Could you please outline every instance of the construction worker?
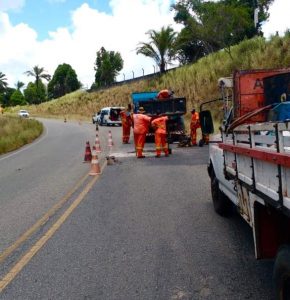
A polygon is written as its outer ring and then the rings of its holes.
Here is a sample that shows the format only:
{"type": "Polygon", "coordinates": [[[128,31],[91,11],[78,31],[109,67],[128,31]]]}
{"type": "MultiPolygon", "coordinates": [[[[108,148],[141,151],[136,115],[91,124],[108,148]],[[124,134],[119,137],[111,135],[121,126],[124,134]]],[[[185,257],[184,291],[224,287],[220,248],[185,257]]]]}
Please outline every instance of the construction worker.
{"type": "Polygon", "coordinates": [[[158,99],[168,99],[173,97],[174,93],[175,92],[168,89],[163,89],[165,90],[162,90],[158,93],[157,98],[158,99]]]}
{"type": "Polygon", "coordinates": [[[195,109],[194,107],[191,111],[191,117],[190,128],[190,132],[191,142],[192,146],[196,146],[197,144],[197,129],[200,128],[199,113],[195,111],[195,109]]]}
{"type": "Polygon", "coordinates": [[[145,112],[144,108],[140,106],[137,114],[133,114],[133,126],[134,138],[136,153],[137,158],[144,158],[143,151],[145,143],[146,137],[146,133],[148,132],[151,120],[151,117],[148,116],[144,114],[145,112]]]}
{"type": "Polygon", "coordinates": [[[129,142],[131,126],[132,126],[132,118],[131,111],[132,109],[131,104],[128,104],[128,107],[120,112],[121,119],[122,123],[122,131],[123,133],[122,138],[123,144],[128,144],[129,142]]]}
{"type": "Polygon", "coordinates": [[[167,135],[166,123],[168,120],[168,116],[160,116],[160,112],[157,112],[157,118],[152,121],[151,124],[153,128],[155,131],[155,138],[156,154],[156,158],[159,158],[161,155],[162,149],[164,152],[166,157],[170,156],[169,155],[169,151],[168,146],[166,139],[167,135]]]}

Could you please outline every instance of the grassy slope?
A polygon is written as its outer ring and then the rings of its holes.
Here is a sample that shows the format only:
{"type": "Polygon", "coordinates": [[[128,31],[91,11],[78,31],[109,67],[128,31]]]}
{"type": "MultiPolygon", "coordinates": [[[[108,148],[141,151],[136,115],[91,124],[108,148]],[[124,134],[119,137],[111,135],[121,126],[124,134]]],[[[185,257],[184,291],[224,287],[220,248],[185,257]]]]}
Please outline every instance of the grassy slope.
{"type": "MultiPolygon", "coordinates": [[[[196,63],[191,65],[182,67],[174,71],[170,72],[155,80],[144,80],[123,86],[113,87],[106,90],[90,93],[83,91],[78,91],[52,101],[36,106],[28,107],[29,111],[34,115],[62,117],[85,119],[90,120],[93,113],[106,106],[120,105],[124,106],[131,101],[130,96],[131,92],[158,90],[165,88],[170,88],[174,90],[176,96],[183,96],[187,98],[188,112],[193,105],[198,108],[199,104],[205,101],[219,97],[219,91],[217,87],[217,80],[221,77],[231,76],[235,69],[252,69],[290,67],[290,36],[281,37],[273,37],[270,41],[266,41],[262,38],[257,38],[245,41],[236,46],[232,47],[232,59],[224,50],[201,59],[196,63]]],[[[191,113],[187,113],[186,118],[187,125],[191,113]]],[[[217,120],[219,114],[216,110],[215,116],[217,120]]]]}
{"type": "Polygon", "coordinates": [[[24,145],[29,143],[36,139],[43,131],[43,125],[36,120],[30,119],[26,119],[12,116],[0,115],[0,155],[17,149],[24,145]]]}

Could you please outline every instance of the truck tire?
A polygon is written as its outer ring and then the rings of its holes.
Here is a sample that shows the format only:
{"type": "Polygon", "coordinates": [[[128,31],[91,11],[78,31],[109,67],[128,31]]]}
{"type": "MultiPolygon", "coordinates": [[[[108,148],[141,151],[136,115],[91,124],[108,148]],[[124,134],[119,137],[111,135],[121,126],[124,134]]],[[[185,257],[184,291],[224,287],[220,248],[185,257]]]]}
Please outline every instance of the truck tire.
{"type": "Polygon", "coordinates": [[[211,191],[213,204],[215,212],[220,215],[226,217],[230,215],[232,210],[232,204],[228,197],[219,189],[219,184],[218,180],[215,175],[216,174],[212,174],[211,179],[211,191]]]}
{"type": "Polygon", "coordinates": [[[290,298],[290,245],[285,245],[280,248],[276,257],[275,263],[274,266],[273,278],[275,290],[275,295],[277,300],[289,300],[290,298]]]}

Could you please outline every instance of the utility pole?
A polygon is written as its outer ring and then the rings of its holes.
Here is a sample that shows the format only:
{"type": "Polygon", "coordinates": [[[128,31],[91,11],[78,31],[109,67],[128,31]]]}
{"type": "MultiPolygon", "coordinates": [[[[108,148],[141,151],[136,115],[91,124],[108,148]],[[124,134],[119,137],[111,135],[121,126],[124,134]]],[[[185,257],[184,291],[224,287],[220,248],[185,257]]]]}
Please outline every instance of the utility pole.
{"type": "Polygon", "coordinates": [[[259,24],[258,15],[259,13],[258,0],[253,0],[254,16],[254,25],[257,30],[258,22],[259,24]]]}

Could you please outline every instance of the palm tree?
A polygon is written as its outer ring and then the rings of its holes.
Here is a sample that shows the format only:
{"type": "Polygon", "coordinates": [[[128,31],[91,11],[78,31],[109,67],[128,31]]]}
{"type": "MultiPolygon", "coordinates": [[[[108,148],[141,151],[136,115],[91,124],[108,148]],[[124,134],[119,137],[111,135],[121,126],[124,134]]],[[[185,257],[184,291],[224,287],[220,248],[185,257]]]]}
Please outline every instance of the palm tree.
{"type": "Polygon", "coordinates": [[[0,72],[0,92],[6,91],[4,90],[7,88],[8,84],[6,81],[7,81],[6,75],[4,73],[0,72]]]}
{"type": "Polygon", "coordinates": [[[136,50],[137,50],[137,54],[142,54],[153,59],[159,67],[161,73],[164,73],[165,71],[166,64],[170,64],[171,61],[176,53],[174,45],[176,40],[177,34],[170,26],[165,27],[161,27],[161,31],[150,30],[145,34],[149,34],[149,42],[147,43],[141,42],[136,50]]]}
{"type": "Polygon", "coordinates": [[[17,90],[20,91],[21,88],[25,86],[26,85],[22,82],[20,81],[16,81],[18,82],[15,84],[17,90]]]}
{"type": "Polygon", "coordinates": [[[27,75],[27,76],[31,76],[35,77],[35,83],[38,90],[39,82],[42,78],[47,80],[48,82],[51,78],[52,77],[48,74],[44,73],[44,68],[41,68],[37,66],[34,66],[32,70],[29,70],[23,73],[27,75]]]}

